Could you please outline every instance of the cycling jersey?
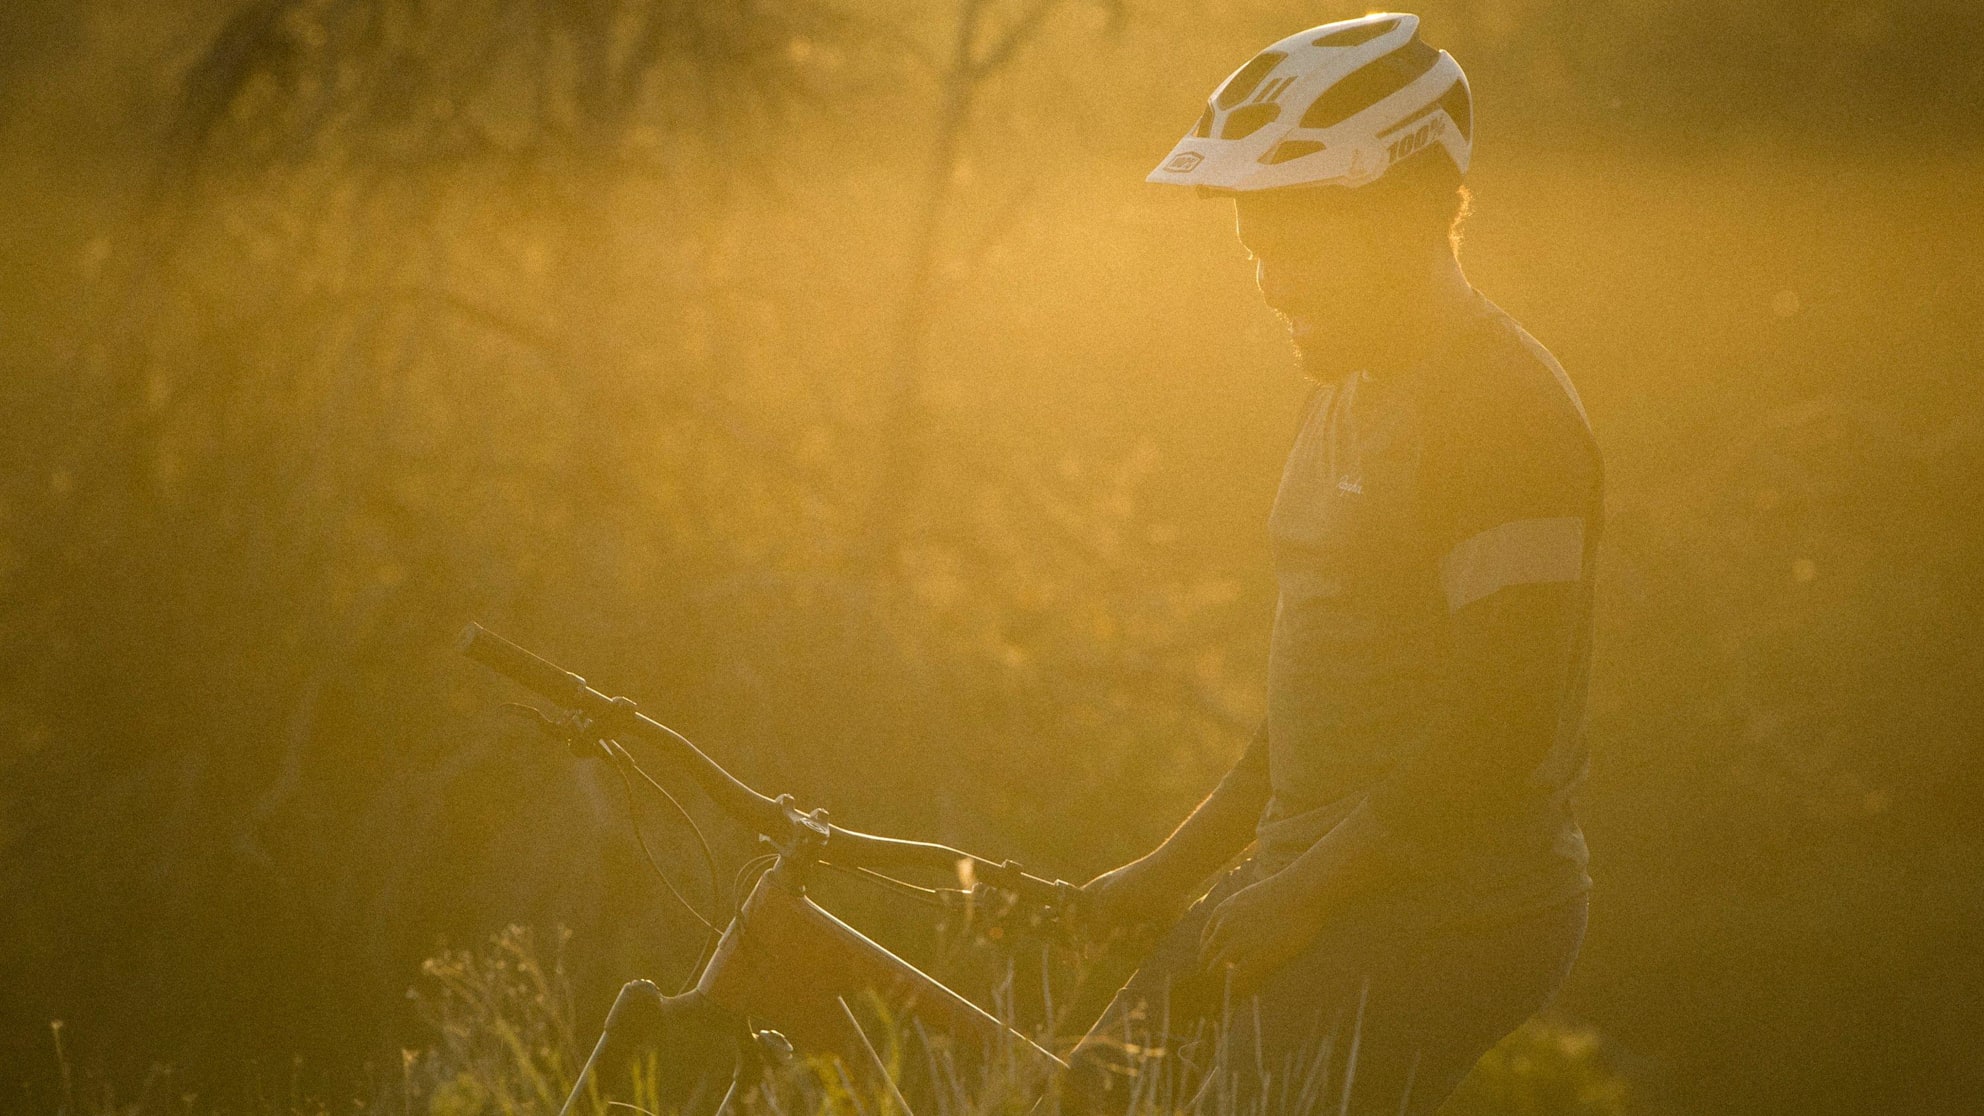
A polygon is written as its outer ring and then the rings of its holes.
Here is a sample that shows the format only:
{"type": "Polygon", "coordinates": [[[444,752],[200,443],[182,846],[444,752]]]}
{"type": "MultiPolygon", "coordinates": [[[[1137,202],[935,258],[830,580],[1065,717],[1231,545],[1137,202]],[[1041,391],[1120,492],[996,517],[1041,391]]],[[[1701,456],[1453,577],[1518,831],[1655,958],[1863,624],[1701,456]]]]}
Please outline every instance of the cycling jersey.
{"type": "Polygon", "coordinates": [[[1401,886],[1371,900],[1428,925],[1559,902],[1588,888],[1585,845],[1569,801],[1586,768],[1582,724],[1602,483],[1600,458],[1576,393],[1554,358],[1498,308],[1476,295],[1467,313],[1425,344],[1424,355],[1397,370],[1357,371],[1313,392],[1270,516],[1279,594],[1269,658],[1268,715],[1236,778],[1265,776],[1272,796],[1258,826],[1260,865],[1270,872],[1286,865],[1364,802],[1393,856],[1410,869],[1401,886]]]}

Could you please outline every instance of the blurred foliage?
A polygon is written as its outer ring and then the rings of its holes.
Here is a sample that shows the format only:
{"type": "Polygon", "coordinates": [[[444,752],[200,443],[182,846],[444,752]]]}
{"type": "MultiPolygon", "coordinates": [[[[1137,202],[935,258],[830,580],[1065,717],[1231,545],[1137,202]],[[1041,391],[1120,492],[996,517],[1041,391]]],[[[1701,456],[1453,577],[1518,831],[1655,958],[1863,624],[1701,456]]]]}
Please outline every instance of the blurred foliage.
{"type": "Polygon", "coordinates": [[[422,967],[424,981],[411,992],[431,1030],[432,1045],[424,1050],[408,1049],[403,1054],[402,1107],[418,1104],[433,1116],[470,1116],[477,1113],[556,1112],[570,1091],[577,1069],[584,1064],[586,1049],[574,1023],[573,993],[562,963],[564,935],[547,958],[529,929],[512,925],[492,937],[481,950],[450,950],[427,960],[422,967]]]}
{"type": "MultiPolygon", "coordinates": [[[[1138,183],[1222,74],[1268,39],[1353,10],[1339,3],[840,2],[272,0],[222,5],[28,1],[0,10],[0,148],[8,158],[0,313],[0,842],[0,1064],[50,1076],[46,1021],[63,1017],[74,1057],[128,1092],[160,1061],[203,1096],[246,1058],[332,1076],[411,1039],[403,976],[442,939],[471,942],[512,921],[577,930],[567,1026],[592,1027],[621,978],[677,979],[701,935],[649,877],[609,786],[493,711],[515,695],[447,650],[472,617],[645,704],[766,791],[793,791],[854,824],[957,842],[1077,879],[1153,842],[1233,758],[1251,722],[1272,599],[1261,527],[1301,385],[1218,212],[1138,183]]],[[[1959,3],[1699,7],[1652,0],[1429,3],[1427,33],[1468,65],[1483,111],[1469,271],[1565,358],[1608,451],[1613,497],[1592,720],[1598,759],[1587,809],[1599,883],[1588,950],[1563,1006],[1607,1035],[1610,1063],[1700,1111],[1958,1110],[1976,1088],[1981,773],[1975,753],[1982,555],[1970,509],[1981,472],[1978,179],[1979,31],[1959,3]]],[[[1536,1030],[1507,1064],[1560,1066],[1602,1105],[1611,1070],[1536,1030]]],[[[850,915],[892,946],[927,956],[926,935],[856,895],[850,915]]],[[[698,804],[727,872],[755,850],[698,804]]],[[[660,821],[650,838],[676,868],[696,861],[660,821]]]]}

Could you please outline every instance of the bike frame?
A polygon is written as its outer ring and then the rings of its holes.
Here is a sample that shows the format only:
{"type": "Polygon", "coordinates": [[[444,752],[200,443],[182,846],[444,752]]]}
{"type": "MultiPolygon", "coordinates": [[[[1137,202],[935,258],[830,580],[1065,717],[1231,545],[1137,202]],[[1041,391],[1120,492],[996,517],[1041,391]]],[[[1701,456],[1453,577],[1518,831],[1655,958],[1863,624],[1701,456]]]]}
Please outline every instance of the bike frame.
{"type": "MultiPolygon", "coordinates": [[[[875,836],[833,826],[823,810],[800,811],[789,795],[771,799],[743,784],[677,732],[645,716],[628,698],[606,696],[575,675],[472,623],[461,636],[458,649],[560,707],[562,716],[539,720],[581,757],[616,760],[621,736],[653,742],[670,771],[693,782],[724,812],[772,841],[779,851],[773,866],[760,879],[722,935],[687,997],[783,1035],[799,1055],[834,1057],[877,1096],[889,1096],[905,1115],[910,1111],[853,1008],[876,995],[931,1036],[939,1036],[959,1049],[1007,1052],[1044,1078],[1066,1067],[1060,1059],[959,994],[840,921],[807,896],[807,883],[816,866],[827,865],[871,873],[905,870],[968,872],[975,890],[949,893],[967,898],[983,891],[1023,908],[1031,924],[1054,925],[1069,913],[1079,889],[1065,882],[1034,877],[1010,861],[991,861],[942,845],[875,836]]],[[[572,1112],[610,1039],[620,1010],[617,1004],[563,1108],[572,1112]]]]}

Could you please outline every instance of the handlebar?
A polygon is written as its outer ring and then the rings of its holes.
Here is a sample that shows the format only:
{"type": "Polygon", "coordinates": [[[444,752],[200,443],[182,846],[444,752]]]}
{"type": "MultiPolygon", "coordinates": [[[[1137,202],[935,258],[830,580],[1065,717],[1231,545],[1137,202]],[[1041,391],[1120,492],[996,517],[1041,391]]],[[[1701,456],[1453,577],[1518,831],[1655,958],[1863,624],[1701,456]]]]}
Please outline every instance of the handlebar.
{"type": "Polygon", "coordinates": [[[804,834],[824,844],[823,856],[838,864],[881,871],[894,869],[956,871],[961,862],[970,862],[975,878],[1034,903],[1066,905],[1076,890],[1072,884],[1033,876],[1011,861],[990,861],[944,845],[885,837],[846,829],[826,823],[823,812],[800,812],[787,795],[773,800],[741,782],[681,734],[643,714],[631,699],[609,696],[591,687],[586,680],[471,622],[458,638],[457,650],[577,716],[568,726],[588,743],[629,735],[658,746],[666,766],[694,782],[720,809],[742,825],[783,845],[804,834]]]}
{"type": "Polygon", "coordinates": [[[725,813],[757,832],[779,837],[787,827],[784,807],[737,780],[680,734],[646,716],[628,699],[610,697],[590,687],[581,676],[562,669],[472,622],[458,639],[457,650],[556,704],[587,719],[581,728],[598,740],[626,733],[661,746],[665,763],[693,780],[725,813]]]}

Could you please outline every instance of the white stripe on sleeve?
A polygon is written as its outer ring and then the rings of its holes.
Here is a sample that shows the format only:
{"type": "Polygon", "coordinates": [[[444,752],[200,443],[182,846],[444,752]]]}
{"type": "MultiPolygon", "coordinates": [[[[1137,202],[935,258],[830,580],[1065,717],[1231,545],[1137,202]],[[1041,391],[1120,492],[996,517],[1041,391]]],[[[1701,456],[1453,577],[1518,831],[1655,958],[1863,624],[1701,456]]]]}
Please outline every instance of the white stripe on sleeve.
{"type": "Polygon", "coordinates": [[[1499,590],[1514,585],[1574,582],[1581,578],[1583,562],[1584,520],[1578,517],[1524,519],[1506,522],[1478,533],[1457,545],[1440,563],[1441,580],[1451,610],[1456,611],[1499,590]]]}

